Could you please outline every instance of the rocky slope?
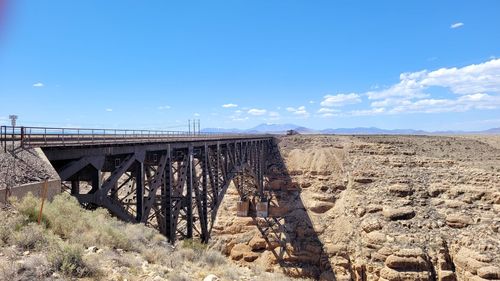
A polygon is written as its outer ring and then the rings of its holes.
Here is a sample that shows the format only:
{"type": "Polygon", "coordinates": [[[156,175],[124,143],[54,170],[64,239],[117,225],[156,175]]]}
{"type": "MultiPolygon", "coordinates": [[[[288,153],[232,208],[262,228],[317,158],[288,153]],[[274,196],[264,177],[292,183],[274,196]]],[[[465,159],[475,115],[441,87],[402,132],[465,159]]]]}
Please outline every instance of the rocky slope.
{"type": "Polygon", "coordinates": [[[10,146],[6,153],[2,148],[0,151],[0,189],[3,189],[7,187],[11,188],[22,184],[41,181],[47,179],[58,179],[59,177],[53,168],[45,161],[41,158],[40,154],[43,154],[40,149],[21,149],[19,148],[12,150],[10,146]]]}
{"type": "Polygon", "coordinates": [[[334,280],[500,280],[500,149],[498,136],[485,137],[369,136],[291,136],[280,139],[270,169],[269,186],[271,190],[273,210],[280,227],[276,228],[283,237],[266,232],[263,240],[256,225],[266,226],[262,219],[234,218],[236,194],[227,197],[216,224],[215,244],[233,259],[244,264],[258,263],[267,266],[269,270],[277,270],[281,261],[288,274],[334,280]]]}

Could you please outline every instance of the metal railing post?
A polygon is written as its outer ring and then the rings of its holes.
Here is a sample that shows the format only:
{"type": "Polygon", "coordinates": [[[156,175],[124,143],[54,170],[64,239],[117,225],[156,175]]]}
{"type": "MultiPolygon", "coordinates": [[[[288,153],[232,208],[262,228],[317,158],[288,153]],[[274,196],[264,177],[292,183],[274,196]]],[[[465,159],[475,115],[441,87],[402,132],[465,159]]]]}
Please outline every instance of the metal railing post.
{"type": "Polygon", "coordinates": [[[21,126],[21,137],[20,144],[22,145],[20,146],[24,148],[24,138],[25,134],[24,130],[24,126],[21,126]]]}
{"type": "Polygon", "coordinates": [[[6,126],[1,126],[0,129],[0,136],[2,139],[2,144],[4,148],[4,153],[8,152],[7,151],[6,146],[6,126]]]}

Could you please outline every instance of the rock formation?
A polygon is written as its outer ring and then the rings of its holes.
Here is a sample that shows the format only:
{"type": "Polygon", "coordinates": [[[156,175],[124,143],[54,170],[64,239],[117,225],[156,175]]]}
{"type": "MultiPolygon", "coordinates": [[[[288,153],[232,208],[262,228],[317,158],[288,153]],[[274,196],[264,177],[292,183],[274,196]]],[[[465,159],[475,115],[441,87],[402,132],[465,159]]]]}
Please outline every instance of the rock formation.
{"type": "Polygon", "coordinates": [[[280,265],[292,276],[307,276],[327,280],[500,280],[500,137],[360,136],[301,136],[281,137],[268,169],[270,173],[268,186],[273,197],[271,204],[283,238],[260,232],[256,225],[267,226],[260,219],[234,217],[237,195],[234,191],[226,197],[215,227],[214,243],[233,259],[245,264],[258,263],[268,266],[268,270],[277,270],[280,265]]]}

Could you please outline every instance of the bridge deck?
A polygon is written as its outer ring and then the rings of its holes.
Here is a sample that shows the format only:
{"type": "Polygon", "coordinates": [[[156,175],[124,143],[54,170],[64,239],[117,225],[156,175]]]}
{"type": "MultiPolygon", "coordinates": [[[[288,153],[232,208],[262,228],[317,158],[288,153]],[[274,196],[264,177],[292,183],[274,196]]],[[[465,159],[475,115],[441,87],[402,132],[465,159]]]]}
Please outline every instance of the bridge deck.
{"type": "Polygon", "coordinates": [[[271,135],[229,134],[174,131],[142,130],[106,129],[59,128],[39,127],[20,127],[0,126],[0,143],[5,147],[7,142],[20,142],[21,146],[26,148],[35,147],[49,148],[74,147],[99,146],[120,145],[143,144],[191,142],[216,141],[241,140],[271,138],[271,135]]]}

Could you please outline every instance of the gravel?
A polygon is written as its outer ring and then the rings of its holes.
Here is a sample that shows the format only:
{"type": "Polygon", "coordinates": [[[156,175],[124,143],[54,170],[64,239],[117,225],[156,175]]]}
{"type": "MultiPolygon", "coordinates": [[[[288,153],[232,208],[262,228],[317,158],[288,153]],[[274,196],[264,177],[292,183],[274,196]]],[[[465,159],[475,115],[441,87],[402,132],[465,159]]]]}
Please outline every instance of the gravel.
{"type": "Polygon", "coordinates": [[[53,179],[57,178],[57,174],[54,169],[39,157],[34,149],[28,149],[24,150],[19,148],[13,151],[7,151],[7,153],[0,151],[0,189],[3,189],[7,187],[12,187],[27,183],[36,182],[47,179],[53,179]]]}

